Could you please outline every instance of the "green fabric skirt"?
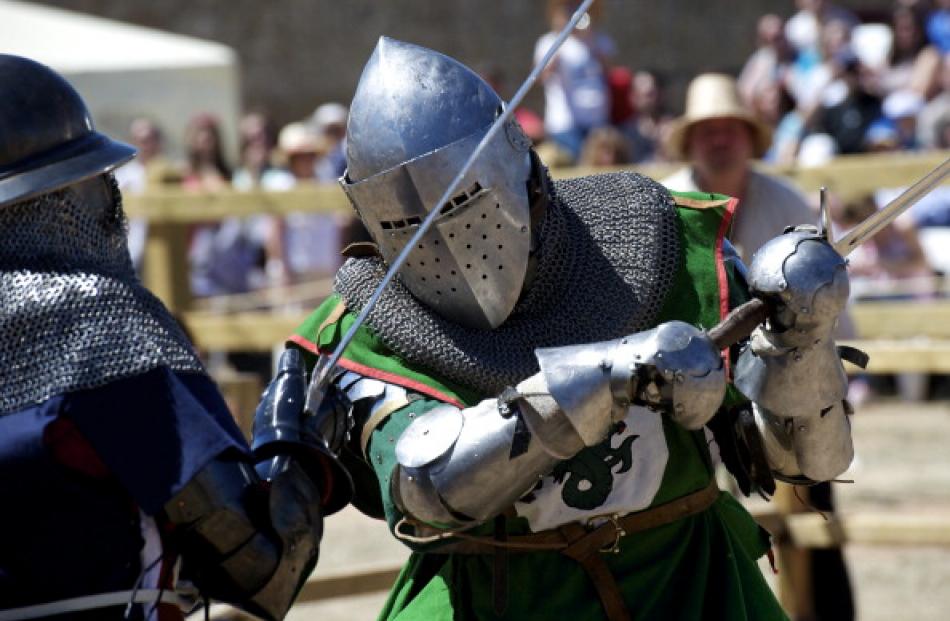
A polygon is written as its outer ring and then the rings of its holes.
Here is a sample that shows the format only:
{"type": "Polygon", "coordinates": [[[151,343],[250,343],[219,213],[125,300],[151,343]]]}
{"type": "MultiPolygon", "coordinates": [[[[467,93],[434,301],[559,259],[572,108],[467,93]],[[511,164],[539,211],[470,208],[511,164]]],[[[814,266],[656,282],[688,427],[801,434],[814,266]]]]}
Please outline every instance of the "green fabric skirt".
{"type": "MultiPolygon", "coordinates": [[[[755,562],[767,548],[767,537],[732,496],[724,492],[708,511],[621,539],[620,553],[604,555],[634,620],[689,620],[712,619],[747,620],[780,620],[787,619],[755,562]]],[[[489,555],[443,555],[435,553],[414,553],[401,573],[379,618],[403,621],[462,621],[492,619],[560,619],[597,620],[606,619],[597,594],[585,570],[576,562],[556,552],[511,553],[509,557],[508,598],[505,614],[498,616],[493,608],[493,557],[489,555]]]]}

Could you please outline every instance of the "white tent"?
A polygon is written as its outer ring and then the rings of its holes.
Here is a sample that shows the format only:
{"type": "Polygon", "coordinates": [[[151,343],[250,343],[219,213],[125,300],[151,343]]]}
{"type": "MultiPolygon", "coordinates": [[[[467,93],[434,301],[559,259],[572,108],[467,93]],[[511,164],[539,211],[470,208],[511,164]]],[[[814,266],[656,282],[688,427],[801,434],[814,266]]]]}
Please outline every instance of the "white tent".
{"type": "MultiPolygon", "coordinates": [[[[206,111],[220,119],[226,147],[232,156],[236,153],[236,129],[240,108],[239,78],[236,53],[224,45],[78,13],[10,0],[0,0],[0,52],[25,56],[52,67],[65,76],[85,100],[99,129],[117,139],[127,138],[130,121],[142,115],[156,121],[164,131],[167,155],[178,158],[183,155],[184,129],[192,115],[206,111]]],[[[3,84],[0,89],[17,87],[3,84]]]]}

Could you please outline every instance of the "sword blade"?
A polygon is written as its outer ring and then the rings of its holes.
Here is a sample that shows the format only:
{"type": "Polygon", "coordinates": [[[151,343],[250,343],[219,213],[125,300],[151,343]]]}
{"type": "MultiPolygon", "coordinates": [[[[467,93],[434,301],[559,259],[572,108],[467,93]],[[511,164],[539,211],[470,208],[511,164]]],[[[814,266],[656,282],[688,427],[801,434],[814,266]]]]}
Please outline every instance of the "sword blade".
{"type": "Polygon", "coordinates": [[[941,164],[911,186],[890,203],[858,225],[842,238],[833,244],[834,249],[842,256],[846,256],[859,245],[879,232],[927,194],[950,174],[950,157],[941,164]]]}

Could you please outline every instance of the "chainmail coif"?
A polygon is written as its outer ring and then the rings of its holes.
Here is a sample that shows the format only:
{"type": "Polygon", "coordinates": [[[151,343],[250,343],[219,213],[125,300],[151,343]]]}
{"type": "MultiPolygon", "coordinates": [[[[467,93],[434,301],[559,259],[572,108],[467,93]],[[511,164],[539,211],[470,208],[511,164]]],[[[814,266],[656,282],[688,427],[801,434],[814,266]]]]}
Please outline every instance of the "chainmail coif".
{"type": "Polygon", "coordinates": [[[205,372],[182,330],[160,301],[142,287],[135,274],[127,247],[125,223],[119,192],[110,176],[113,193],[112,205],[84,205],[77,193],[68,188],[8,206],[0,207],[0,414],[8,414],[64,393],[96,387],[165,365],[175,371],[205,372]]]}
{"type": "MultiPolygon", "coordinates": [[[[679,261],[678,227],[673,200],[667,189],[650,179],[633,173],[614,173],[553,182],[541,227],[536,276],[508,319],[495,330],[470,329],[447,320],[421,304],[394,278],[367,319],[367,326],[399,356],[441,378],[490,396],[539,371],[535,348],[563,346],[614,339],[652,327],[673,280],[679,261]]],[[[387,266],[376,257],[349,259],[338,272],[334,287],[350,310],[360,311],[383,278],[387,266]]]]}

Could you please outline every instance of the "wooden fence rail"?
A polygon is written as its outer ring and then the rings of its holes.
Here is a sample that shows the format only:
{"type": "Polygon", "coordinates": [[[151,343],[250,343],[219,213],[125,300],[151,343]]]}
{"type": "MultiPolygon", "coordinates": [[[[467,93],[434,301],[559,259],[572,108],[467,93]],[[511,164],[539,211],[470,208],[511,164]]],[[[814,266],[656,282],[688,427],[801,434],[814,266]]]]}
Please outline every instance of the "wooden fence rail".
{"type": "MultiPolygon", "coordinates": [[[[165,191],[125,197],[126,210],[131,217],[146,218],[149,222],[149,233],[145,250],[143,279],[148,287],[160,297],[174,313],[191,309],[191,296],[188,283],[187,244],[189,226],[234,217],[245,217],[260,214],[283,215],[300,212],[349,214],[353,212],[343,192],[335,185],[308,185],[286,192],[246,192],[226,191],[211,193],[190,193],[182,191],[165,191]]],[[[906,186],[921,177],[942,162],[950,152],[929,152],[922,154],[901,154],[842,156],[821,167],[809,168],[772,168],[768,170],[788,178],[809,194],[816,195],[819,188],[824,185],[844,198],[850,198],[882,188],[906,186]]],[[[661,165],[625,167],[659,179],[675,169],[675,165],[661,165]]],[[[618,169],[575,169],[553,170],[554,177],[571,177],[618,169]]]]}

